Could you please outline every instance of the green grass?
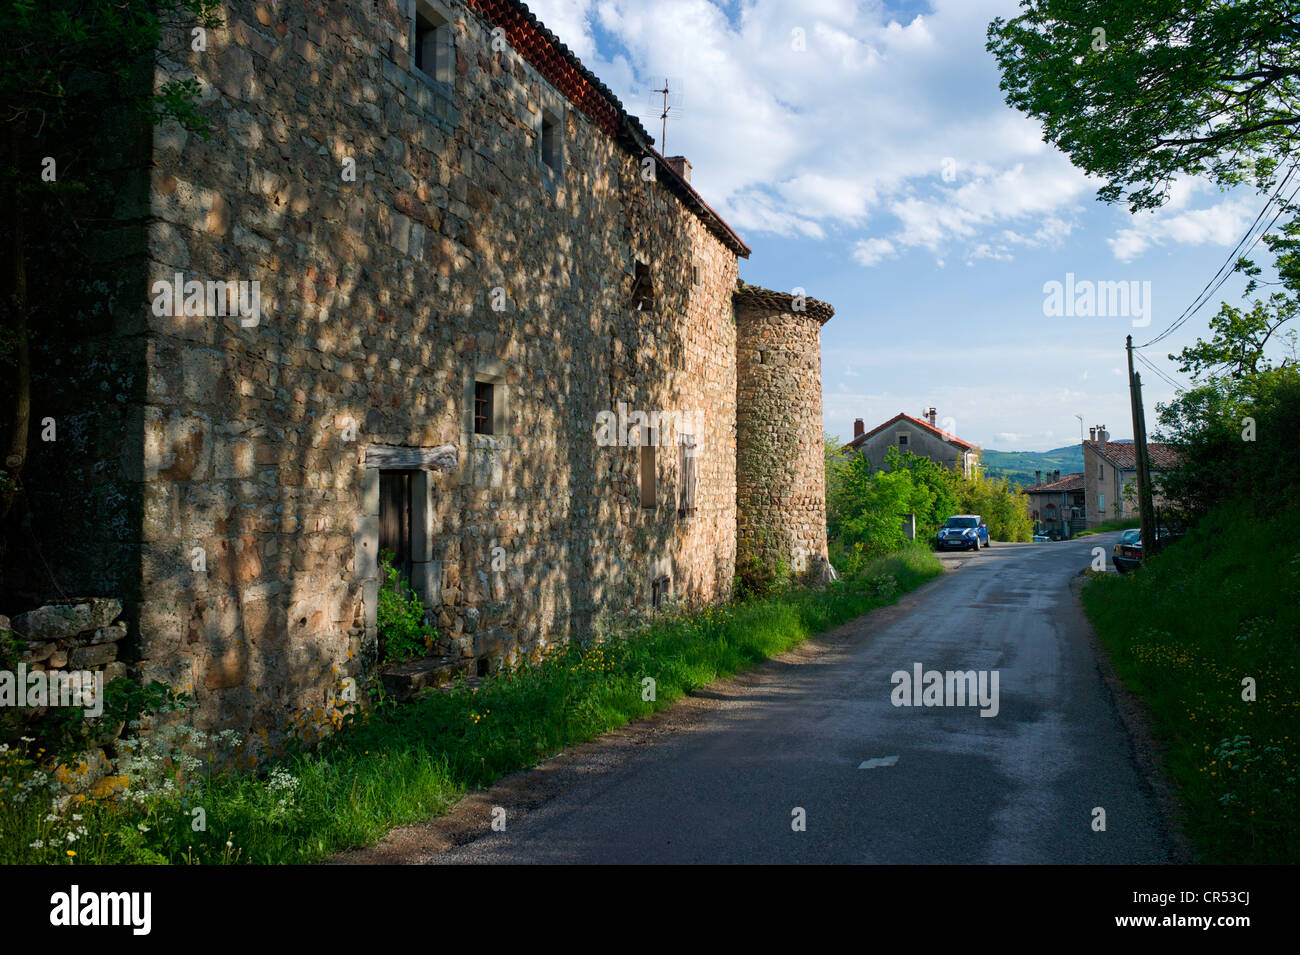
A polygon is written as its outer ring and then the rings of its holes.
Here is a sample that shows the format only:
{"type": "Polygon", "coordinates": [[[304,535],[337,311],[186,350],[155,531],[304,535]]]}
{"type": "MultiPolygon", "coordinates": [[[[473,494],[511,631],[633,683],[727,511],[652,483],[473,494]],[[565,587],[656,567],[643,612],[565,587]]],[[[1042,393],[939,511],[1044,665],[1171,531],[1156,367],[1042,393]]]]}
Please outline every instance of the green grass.
{"type": "Polygon", "coordinates": [[[315,750],[283,759],[270,777],[231,773],[196,778],[182,795],[153,792],[138,805],[121,799],[74,803],[47,822],[51,794],[40,786],[33,760],[19,749],[0,755],[0,862],[181,863],[293,863],[318,861],[343,849],[374,843],[395,826],[444,814],[467,790],[488,785],[506,773],[531,766],[562,749],[668,707],[685,694],[743,670],[808,638],[884,605],[943,572],[936,558],[925,547],[913,546],[869,563],[857,577],[820,590],[791,590],[757,600],[658,621],[639,632],[588,647],[565,646],[542,663],[487,679],[477,691],[432,692],[404,706],[381,708],[350,724],[315,750]],[[203,809],[207,831],[194,831],[194,809],[203,809]],[[655,682],[654,700],[644,699],[647,677],[655,682]]]}
{"type": "Polygon", "coordinates": [[[1260,517],[1245,503],[1216,510],[1185,538],[1125,577],[1097,577],[1086,586],[1082,600],[1121,678],[1148,706],[1156,732],[1167,742],[1166,771],[1181,792],[1188,834],[1205,862],[1218,863],[1300,863],[1300,804],[1295,774],[1300,754],[1300,702],[1297,642],[1300,629],[1300,547],[1291,531],[1300,513],[1296,506],[1260,517]],[[1255,680],[1257,700],[1243,701],[1244,678],[1255,680]]]}
{"type": "Polygon", "coordinates": [[[1079,532],[1075,537],[1080,537],[1112,531],[1136,528],[1140,526],[1140,518],[1127,518],[1129,519],[1115,520],[1104,522],[1094,527],[1089,528],[1079,532]]]}

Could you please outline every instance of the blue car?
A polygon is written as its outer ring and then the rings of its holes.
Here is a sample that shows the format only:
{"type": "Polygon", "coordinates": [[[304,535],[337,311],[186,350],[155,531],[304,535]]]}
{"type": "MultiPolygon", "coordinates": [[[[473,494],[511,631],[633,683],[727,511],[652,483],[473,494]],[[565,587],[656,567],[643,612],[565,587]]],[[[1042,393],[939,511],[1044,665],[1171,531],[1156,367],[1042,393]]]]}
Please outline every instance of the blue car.
{"type": "Polygon", "coordinates": [[[956,515],[949,518],[938,532],[936,538],[936,545],[939,550],[960,549],[978,551],[981,547],[988,548],[991,544],[987,526],[979,515],[956,515]]]}

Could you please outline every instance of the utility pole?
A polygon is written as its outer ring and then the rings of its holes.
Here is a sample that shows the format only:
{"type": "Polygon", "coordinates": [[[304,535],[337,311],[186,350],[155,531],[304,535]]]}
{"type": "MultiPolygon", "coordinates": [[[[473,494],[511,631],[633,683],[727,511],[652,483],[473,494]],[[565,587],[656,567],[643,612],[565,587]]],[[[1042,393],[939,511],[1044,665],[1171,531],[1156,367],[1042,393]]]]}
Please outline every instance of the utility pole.
{"type": "Polygon", "coordinates": [[[1137,474],[1140,524],[1144,558],[1148,558],[1156,552],[1155,528],[1144,412],[1142,403],[1140,375],[1134,373],[1132,335],[1125,337],[1128,364],[1137,474]]]}

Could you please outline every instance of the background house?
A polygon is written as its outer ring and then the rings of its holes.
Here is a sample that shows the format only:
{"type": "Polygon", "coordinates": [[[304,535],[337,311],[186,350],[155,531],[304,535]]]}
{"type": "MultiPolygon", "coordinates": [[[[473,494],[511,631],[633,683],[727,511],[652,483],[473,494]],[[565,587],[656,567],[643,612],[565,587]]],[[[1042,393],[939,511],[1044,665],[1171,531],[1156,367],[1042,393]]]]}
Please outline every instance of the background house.
{"type": "MultiPolygon", "coordinates": [[[[1111,520],[1139,517],[1135,487],[1131,495],[1124,490],[1137,479],[1136,446],[1131,442],[1111,442],[1105,425],[1089,428],[1090,439],[1083,442],[1086,521],[1089,527],[1111,520]]],[[[1152,475],[1177,466],[1177,455],[1171,446],[1158,443],[1147,443],[1148,453],[1152,475]]],[[[1158,496],[1155,502],[1158,508],[1162,503],[1158,496]]]]}
{"type": "Polygon", "coordinates": [[[1029,498],[1029,514],[1034,523],[1035,533],[1046,533],[1053,536],[1068,537],[1085,527],[1086,500],[1084,472],[1076,472],[1062,476],[1058,469],[1048,474],[1045,482],[1041,471],[1035,472],[1036,483],[1021,489],[1029,498]]]}
{"type": "Polygon", "coordinates": [[[863,419],[855,419],[854,437],[846,447],[865,455],[874,470],[883,467],[888,449],[895,446],[901,451],[908,451],[959,471],[966,477],[974,476],[980,450],[978,446],[962,440],[936,426],[937,409],[929,408],[921,419],[901,413],[869,431],[865,431],[863,419]]]}

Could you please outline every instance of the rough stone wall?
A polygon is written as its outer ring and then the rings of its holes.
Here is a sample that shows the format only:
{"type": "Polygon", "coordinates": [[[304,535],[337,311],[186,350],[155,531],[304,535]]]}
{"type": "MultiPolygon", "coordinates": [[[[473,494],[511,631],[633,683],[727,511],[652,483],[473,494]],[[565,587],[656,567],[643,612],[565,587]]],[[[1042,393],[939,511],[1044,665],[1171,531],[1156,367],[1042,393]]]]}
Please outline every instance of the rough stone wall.
{"type": "Polygon", "coordinates": [[[743,289],[734,300],[737,329],[737,537],[740,562],[752,557],[763,563],[782,561],[792,570],[822,576],[827,566],[824,448],[820,362],[820,327],[829,316],[829,307],[809,299],[806,311],[794,311],[794,300],[786,295],[783,308],[775,293],[750,294],[743,289]]]}
{"type": "Polygon", "coordinates": [[[498,664],[588,629],[596,611],[649,603],[651,578],[668,566],[678,596],[710,600],[731,584],[735,554],[735,331],[729,314],[737,258],[660,184],[643,182],[637,160],[566,102],[516,53],[492,51],[489,23],[453,3],[455,77],[446,87],[414,75],[407,57],[406,4],[231,1],[207,48],[160,72],[198,75],[216,136],[209,142],[165,126],[156,133],[150,279],[259,280],[263,314],[251,328],[235,317],[149,315],[149,383],[143,406],[144,547],[139,614],[143,675],[192,691],[203,722],[274,729],[290,711],[331,704],[341,676],[361,673],[374,650],[374,554],[362,552],[373,536],[373,472],[364,467],[368,447],[457,447],[457,467],[427,472],[428,525],[417,532],[444,651],[498,664]],[[597,445],[597,415],[621,402],[633,409],[703,411],[697,511],[685,521],[677,516],[678,456],[661,448],[657,509],[639,506],[637,448],[597,445]],[[494,435],[473,434],[468,401],[476,372],[497,374],[505,392],[509,428],[494,435]],[[537,158],[538,119],[544,107],[562,112],[564,169],[553,176],[537,158]],[[635,255],[648,261],[657,297],[652,312],[629,307],[635,255]],[[342,176],[348,159],[355,160],[355,182],[342,176]]]}

